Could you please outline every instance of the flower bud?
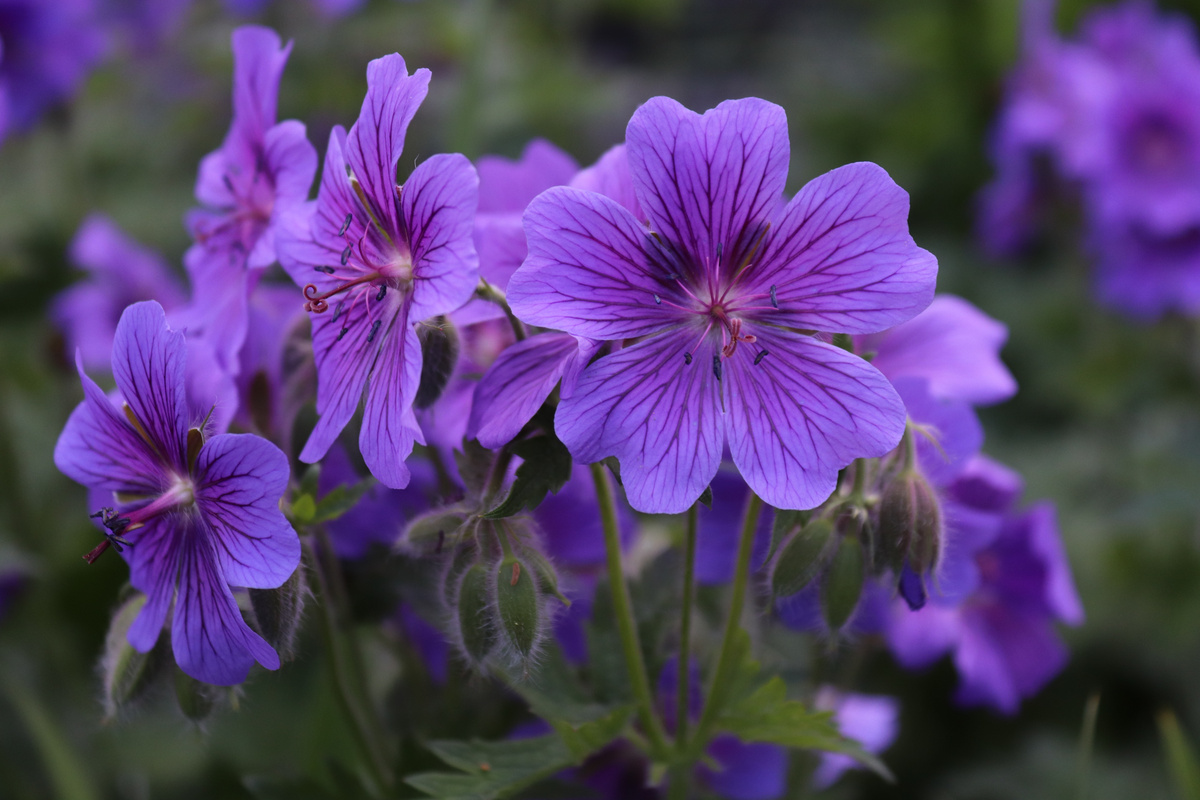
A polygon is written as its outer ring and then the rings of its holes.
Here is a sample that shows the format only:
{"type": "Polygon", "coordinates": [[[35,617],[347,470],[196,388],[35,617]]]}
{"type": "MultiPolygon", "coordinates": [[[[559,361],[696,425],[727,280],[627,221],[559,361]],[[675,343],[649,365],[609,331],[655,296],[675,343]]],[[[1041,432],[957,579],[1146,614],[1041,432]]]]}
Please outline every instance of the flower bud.
{"type": "Polygon", "coordinates": [[[552,563],[547,557],[534,547],[522,547],[522,557],[535,574],[537,579],[537,584],[544,593],[553,596],[561,602],[564,607],[570,607],[571,601],[562,594],[559,588],[557,573],[552,563]]]}
{"type": "Polygon", "coordinates": [[[898,574],[905,560],[911,558],[915,550],[925,558],[932,552],[935,556],[940,545],[941,527],[938,501],[932,488],[920,473],[912,469],[906,469],[893,479],[885,488],[880,506],[874,562],[875,570],[891,569],[898,574]]]}
{"type": "Polygon", "coordinates": [[[134,593],[119,606],[112,619],[105,641],[104,655],[101,662],[105,709],[107,718],[112,719],[135,704],[153,687],[164,673],[164,668],[171,662],[167,637],[162,637],[148,653],[142,653],[133,648],[127,640],[128,630],[146,602],[146,596],[140,593],[134,593]]]}
{"type": "Polygon", "coordinates": [[[408,551],[419,553],[439,552],[448,545],[453,546],[457,537],[468,517],[467,511],[458,505],[431,510],[414,517],[404,528],[395,545],[408,551]]]}
{"type": "Polygon", "coordinates": [[[440,397],[449,381],[459,356],[460,342],[456,327],[444,316],[418,326],[417,332],[422,354],[422,372],[413,404],[416,409],[427,409],[440,397]]]}
{"type": "Polygon", "coordinates": [[[470,663],[477,668],[481,667],[493,649],[496,639],[488,589],[489,571],[486,565],[476,562],[465,571],[459,584],[457,611],[460,639],[464,654],[470,663]]]}
{"type": "Polygon", "coordinates": [[[174,682],[178,706],[185,716],[193,722],[202,723],[212,714],[222,696],[228,696],[230,690],[224,687],[215,686],[198,681],[176,667],[174,677],[174,682]]]}
{"type": "Polygon", "coordinates": [[[519,559],[509,556],[502,561],[494,574],[496,606],[501,625],[499,631],[505,645],[519,661],[525,661],[533,655],[542,635],[542,613],[537,580],[533,571],[519,559]]]}
{"type": "Polygon", "coordinates": [[[302,622],[305,603],[309,592],[302,565],[294,571],[291,577],[280,586],[272,589],[249,589],[250,601],[262,636],[278,653],[281,661],[290,661],[295,657],[297,636],[302,622]]]}
{"type": "Polygon", "coordinates": [[[836,547],[821,585],[821,607],[824,618],[830,629],[836,631],[842,628],[852,616],[861,596],[864,580],[864,565],[863,548],[857,537],[839,535],[836,547]]]}
{"type": "Polygon", "coordinates": [[[833,541],[833,525],[828,519],[819,519],[811,522],[793,534],[782,546],[771,573],[771,587],[774,597],[784,597],[793,595],[805,588],[818,576],[833,555],[833,550],[836,545],[833,541]]]}

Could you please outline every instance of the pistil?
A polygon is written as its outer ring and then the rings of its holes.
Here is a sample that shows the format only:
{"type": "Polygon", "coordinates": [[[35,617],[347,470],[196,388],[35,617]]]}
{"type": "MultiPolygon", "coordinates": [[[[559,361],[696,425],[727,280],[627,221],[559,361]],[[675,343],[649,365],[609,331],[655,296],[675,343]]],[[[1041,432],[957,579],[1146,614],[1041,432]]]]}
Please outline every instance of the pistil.
{"type": "Polygon", "coordinates": [[[324,313],[328,308],[327,299],[349,290],[356,286],[372,282],[380,278],[379,272],[372,272],[346,282],[324,293],[318,293],[317,285],[307,284],[304,288],[304,294],[306,301],[305,310],[314,313],[324,313]]]}

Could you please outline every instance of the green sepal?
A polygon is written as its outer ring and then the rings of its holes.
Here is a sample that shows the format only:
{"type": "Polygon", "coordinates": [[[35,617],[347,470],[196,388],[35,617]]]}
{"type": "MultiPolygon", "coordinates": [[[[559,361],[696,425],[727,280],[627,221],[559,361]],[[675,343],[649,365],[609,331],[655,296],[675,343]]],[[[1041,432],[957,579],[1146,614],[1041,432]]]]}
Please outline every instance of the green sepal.
{"type": "Polygon", "coordinates": [[[541,617],[538,586],[535,574],[517,558],[511,557],[503,559],[494,575],[496,604],[502,632],[514,651],[524,658],[531,655],[539,638],[541,617]]]}
{"type": "Polygon", "coordinates": [[[821,586],[821,607],[826,622],[831,630],[840,630],[847,622],[857,606],[861,596],[864,580],[864,570],[863,547],[856,537],[840,537],[837,548],[830,561],[821,586]]]}
{"type": "Polygon", "coordinates": [[[543,435],[515,443],[511,447],[512,452],[523,459],[523,463],[517,468],[516,475],[507,497],[498,505],[481,516],[492,519],[510,517],[526,509],[533,510],[540,504],[548,492],[557,492],[571,476],[572,460],[569,452],[558,438],[550,435],[543,435]]]}
{"type": "Polygon", "coordinates": [[[773,597],[786,597],[796,594],[809,585],[823,570],[830,559],[834,537],[834,527],[828,519],[818,519],[801,528],[783,545],[774,563],[771,575],[771,586],[773,597]]]}

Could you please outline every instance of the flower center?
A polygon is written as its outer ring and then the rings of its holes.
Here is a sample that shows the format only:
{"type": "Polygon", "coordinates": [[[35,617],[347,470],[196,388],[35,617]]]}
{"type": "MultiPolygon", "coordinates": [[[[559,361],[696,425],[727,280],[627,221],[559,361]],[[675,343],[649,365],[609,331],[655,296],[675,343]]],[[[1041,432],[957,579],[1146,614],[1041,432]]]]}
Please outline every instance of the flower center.
{"type": "Polygon", "coordinates": [[[123,545],[132,547],[133,543],[124,538],[124,535],[143,527],[150,520],[164,513],[189,508],[195,504],[195,487],[190,477],[174,475],[170,486],[160,495],[143,506],[129,512],[119,512],[111,507],[104,507],[89,516],[99,518],[106,529],[104,533],[105,540],[83,557],[90,565],[112,545],[119,552],[123,552],[123,545]]]}

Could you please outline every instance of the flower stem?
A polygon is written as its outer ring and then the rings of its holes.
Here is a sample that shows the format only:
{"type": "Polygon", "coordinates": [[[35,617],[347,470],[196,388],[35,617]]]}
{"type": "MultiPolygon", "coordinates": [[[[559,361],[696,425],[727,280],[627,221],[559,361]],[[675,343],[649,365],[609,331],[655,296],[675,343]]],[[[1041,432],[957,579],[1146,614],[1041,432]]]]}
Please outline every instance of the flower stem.
{"type": "Polygon", "coordinates": [[[621,550],[613,490],[603,465],[595,462],[590,467],[596,491],[605,541],[607,568],[617,626],[631,686],[638,709],[638,713],[656,758],[662,758],[668,750],[664,729],[655,711],[645,664],[639,642],[628,588],[625,581],[621,560],[621,550]]]}
{"type": "Polygon", "coordinates": [[[736,648],[734,644],[739,631],[749,574],[754,539],[763,504],[762,500],[751,491],[748,500],[740,534],[739,547],[733,582],[730,608],[723,636],[716,669],[712,677],[696,737],[696,746],[702,747],[707,743],[706,739],[723,702],[719,701],[718,695],[728,684],[737,665],[735,661],[736,648]]]}
{"type": "Polygon", "coordinates": [[[528,334],[524,324],[516,317],[508,303],[503,292],[481,278],[475,290],[476,296],[501,308],[505,314],[517,341],[524,341],[528,334]]]}
{"type": "Polygon", "coordinates": [[[322,530],[318,535],[320,548],[325,557],[309,542],[305,542],[305,554],[317,581],[320,597],[322,632],[338,700],[349,723],[352,733],[380,795],[388,795],[394,788],[394,779],[383,748],[384,736],[381,724],[371,711],[366,695],[365,678],[359,662],[348,655],[354,644],[344,641],[340,633],[348,611],[338,601],[338,592],[333,585],[334,580],[330,572],[337,565],[328,563],[333,556],[328,537],[322,530]]]}
{"type": "Polygon", "coordinates": [[[690,700],[690,682],[689,659],[691,621],[694,590],[696,541],[697,533],[697,507],[694,503],[687,513],[685,525],[684,558],[684,580],[682,601],[680,641],[678,663],[677,712],[675,737],[678,751],[684,751],[686,747],[690,700]]]}

